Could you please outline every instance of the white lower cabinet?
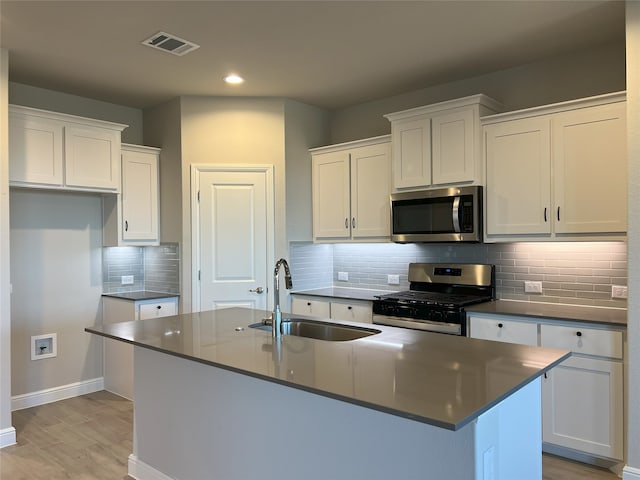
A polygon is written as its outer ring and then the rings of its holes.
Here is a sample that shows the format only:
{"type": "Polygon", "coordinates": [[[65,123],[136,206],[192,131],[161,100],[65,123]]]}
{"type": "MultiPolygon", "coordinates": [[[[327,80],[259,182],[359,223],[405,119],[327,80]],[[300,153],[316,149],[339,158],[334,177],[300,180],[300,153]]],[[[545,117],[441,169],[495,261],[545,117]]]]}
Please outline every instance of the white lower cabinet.
{"type": "Polygon", "coordinates": [[[561,322],[540,318],[468,314],[469,335],[473,338],[570,350],[572,356],[548,372],[543,378],[542,393],[543,443],[572,450],[583,454],[619,461],[624,458],[624,332],[618,329],[575,322],[561,322]]]}
{"type": "Polygon", "coordinates": [[[292,297],[292,313],[296,314],[314,316],[327,319],[358,322],[363,323],[373,323],[372,302],[363,300],[338,299],[334,297],[326,297],[306,296],[294,294],[292,297]]]}
{"type": "MultiPolygon", "coordinates": [[[[113,323],[174,315],[178,314],[178,297],[170,297],[158,299],[138,300],[139,301],[104,296],[102,300],[103,321],[104,325],[113,323]]],[[[104,339],[104,389],[126,398],[133,400],[133,346],[116,340],[104,339]]]]}

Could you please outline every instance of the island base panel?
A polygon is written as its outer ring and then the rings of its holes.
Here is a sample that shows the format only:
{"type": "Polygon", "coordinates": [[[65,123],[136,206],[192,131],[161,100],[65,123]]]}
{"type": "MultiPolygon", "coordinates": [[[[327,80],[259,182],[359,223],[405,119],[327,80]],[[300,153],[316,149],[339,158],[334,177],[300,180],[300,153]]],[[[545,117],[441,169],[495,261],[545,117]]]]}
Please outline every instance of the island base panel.
{"type": "Polygon", "coordinates": [[[130,474],[139,480],[199,480],[206,479],[245,480],[249,478],[288,480],[316,480],[365,478],[369,480],[408,479],[462,479],[505,480],[509,478],[537,480],[541,478],[541,455],[539,442],[533,447],[531,438],[540,438],[540,382],[533,382],[457,432],[370,409],[197,362],[135,346],[135,364],[134,451],[130,458],[130,474]]]}

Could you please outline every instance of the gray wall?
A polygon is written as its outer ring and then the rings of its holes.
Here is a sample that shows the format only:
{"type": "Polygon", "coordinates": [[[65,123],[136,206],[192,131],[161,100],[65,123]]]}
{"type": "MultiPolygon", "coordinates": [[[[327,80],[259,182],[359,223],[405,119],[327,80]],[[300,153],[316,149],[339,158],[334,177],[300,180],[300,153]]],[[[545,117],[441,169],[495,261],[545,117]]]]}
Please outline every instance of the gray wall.
{"type": "Polygon", "coordinates": [[[169,102],[144,111],[144,134],[145,144],[161,148],[159,168],[160,202],[160,237],[162,242],[182,242],[182,198],[181,191],[182,187],[181,146],[181,100],[177,98],[169,102]]]}
{"type": "Polygon", "coordinates": [[[102,208],[100,195],[78,194],[15,189],[11,193],[10,205],[11,239],[11,280],[13,288],[11,305],[12,351],[12,395],[20,395],[102,377],[102,342],[99,337],[85,333],[83,328],[101,324],[100,302],[102,290],[102,208]],[[58,357],[35,360],[30,359],[30,336],[57,333],[58,357]]]}
{"type": "Polygon", "coordinates": [[[35,108],[113,122],[128,125],[122,133],[122,142],[143,145],[142,117],[142,110],[109,103],[36,87],[10,82],[9,89],[9,103],[35,108]]]}
{"type": "Polygon", "coordinates": [[[9,217],[8,155],[8,52],[0,47],[0,265],[3,265],[0,269],[0,448],[15,441],[15,433],[11,421],[11,362],[10,358],[11,342],[10,288],[10,278],[9,269],[10,255],[9,240],[10,236],[9,217]]]}
{"type": "Polygon", "coordinates": [[[546,59],[539,62],[427,88],[350,107],[334,112],[331,123],[331,143],[337,143],[390,133],[390,123],[382,115],[397,111],[479,93],[483,93],[503,103],[508,111],[617,91],[625,90],[625,43],[616,43],[546,59]]]}
{"type": "Polygon", "coordinates": [[[628,340],[628,382],[629,388],[627,394],[628,415],[627,430],[627,465],[635,470],[624,474],[624,479],[640,479],[640,407],[640,335],[640,214],[637,209],[640,204],[640,2],[626,2],[627,64],[627,80],[628,84],[627,101],[627,129],[629,173],[628,192],[629,218],[628,238],[629,252],[628,259],[629,281],[628,340]]]}

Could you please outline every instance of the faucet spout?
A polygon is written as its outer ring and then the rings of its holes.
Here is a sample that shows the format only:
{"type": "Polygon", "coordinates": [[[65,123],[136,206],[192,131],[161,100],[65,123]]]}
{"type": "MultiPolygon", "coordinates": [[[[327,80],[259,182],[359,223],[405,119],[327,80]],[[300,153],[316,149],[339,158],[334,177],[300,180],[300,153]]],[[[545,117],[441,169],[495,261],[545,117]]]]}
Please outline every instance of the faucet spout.
{"type": "Polygon", "coordinates": [[[285,272],[285,289],[292,289],[292,281],[289,266],[287,262],[283,257],[276,262],[274,270],[274,308],[272,324],[272,336],[275,338],[280,338],[282,334],[281,323],[282,325],[282,318],[280,306],[279,291],[279,272],[281,267],[283,267],[285,272]]]}

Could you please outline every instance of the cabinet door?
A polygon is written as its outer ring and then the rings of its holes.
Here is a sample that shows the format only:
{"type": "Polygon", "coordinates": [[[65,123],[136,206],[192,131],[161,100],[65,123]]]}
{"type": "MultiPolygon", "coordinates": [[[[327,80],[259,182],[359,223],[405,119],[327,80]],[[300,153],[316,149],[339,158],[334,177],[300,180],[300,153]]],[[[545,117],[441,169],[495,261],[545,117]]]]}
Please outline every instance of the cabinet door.
{"type": "Polygon", "coordinates": [[[124,241],[145,240],[158,240],[158,154],[135,151],[130,151],[123,149],[122,156],[123,175],[122,196],[122,237],[124,241]]]}
{"type": "Polygon", "coordinates": [[[555,210],[553,215],[556,222],[555,233],[593,233],[626,232],[627,208],[627,162],[626,139],[626,116],[624,103],[616,103],[561,113],[553,118],[553,143],[555,190],[555,210]]]}
{"type": "Polygon", "coordinates": [[[529,119],[516,120],[485,126],[486,184],[486,235],[513,234],[542,234],[549,235],[551,231],[550,194],[551,159],[550,140],[550,117],[541,116],[529,119]]]}
{"type": "Polygon", "coordinates": [[[470,314],[469,319],[469,337],[474,338],[526,345],[537,346],[538,344],[537,324],[535,323],[506,320],[501,317],[490,318],[476,317],[470,314]]]}
{"type": "Polygon", "coordinates": [[[313,299],[305,297],[293,296],[292,299],[292,313],[294,314],[320,317],[326,319],[330,319],[330,302],[327,300],[323,300],[313,299]]]}
{"type": "Polygon", "coordinates": [[[352,150],[350,155],[351,175],[351,234],[353,238],[380,237],[388,237],[390,233],[390,203],[389,196],[391,192],[390,176],[391,170],[390,147],[388,143],[362,147],[352,150]]]}
{"type": "Polygon", "coordinates": [[[314,238],[350,238],[350,195],[349,152],[333,152],[314,155],[312,161],[313,176],[312,180],[313,200],[313,230],[314,238]]]}
{"type": "Polygon", "coordinates": [[[430,118],[414,120],[400,120],[392,122],[393,178],[393,185],[395,189],[431,186],[431,125],[430,118]]]}
{"type": "Polygon", "coordinates": [[[65,182],[66,186],[112,191],[120,191],[120,132],[97,127],[66,126],[64,130],[65,144],[65,182]]]}
{"type": "Polygon", "coordinates": [[[52,120],[47,120],[35,117],[27,117],[20,115],[10,115],[9,120],[9,179],[12,184],[20,184],[25,183],[52,186],[63,186],[63,128],[62,123],[52,120]]]}
{"type": "Polygon", "coordinates": [[[476,174],[476,145],[474,141],[475,117],[473,109],[469,108],[450,113],[433,116],[431,120],[432,144],[432,177],[433,184],[444,184],[474,181],[476,174]]]}
{"type": "Polygon", "coordinates": [[[343,302],[331,301],[331,319],[336,320],[341,320],[365,323],[372,323],[372,306],[371,302],[343,302]]]}
{"type": "Polygon", "coordinates": [[[587,453],[619,460],[623,459],[623,367],[621,362],[589,358],[571,357],[547,373],[543,381],[543,441],[549,443],[570,448],[587,453]]]}

